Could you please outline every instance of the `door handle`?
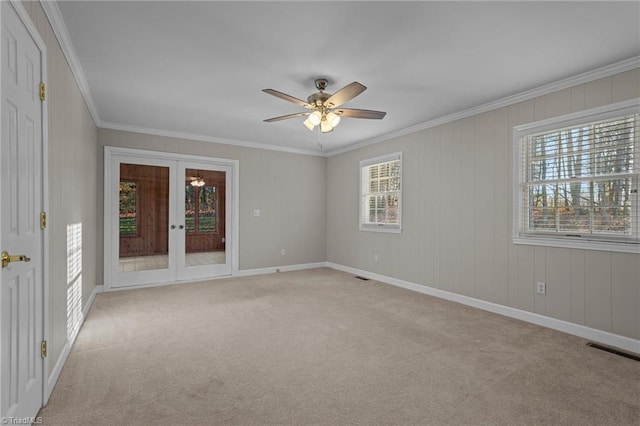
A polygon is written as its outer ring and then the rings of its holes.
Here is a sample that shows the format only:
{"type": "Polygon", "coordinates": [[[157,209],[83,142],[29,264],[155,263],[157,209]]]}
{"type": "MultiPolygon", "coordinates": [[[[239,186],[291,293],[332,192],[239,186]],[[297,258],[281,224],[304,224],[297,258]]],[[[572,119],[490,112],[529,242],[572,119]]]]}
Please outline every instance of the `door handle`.
{"type": "Polygon", "coordinates": [[[9,253],[5,251],[4,250],[1,254],[1,262],[2,268],[5,268],[9,263],[14,262],[21,262],[19,261],[30,262],[31,260],[31,258],[30,258],[25,255],[9,255],[9,253]]]}
{"type": "Polygon", "coordinates": [[[184,229],[184,226],[183,225],[179,225],[179,229],[184,229]]]}
{"type": "Polygon", "coordinates": [[[171,225],[170,228],[170,229],[174,229],[177,227],[175,225],[171,225]]]}

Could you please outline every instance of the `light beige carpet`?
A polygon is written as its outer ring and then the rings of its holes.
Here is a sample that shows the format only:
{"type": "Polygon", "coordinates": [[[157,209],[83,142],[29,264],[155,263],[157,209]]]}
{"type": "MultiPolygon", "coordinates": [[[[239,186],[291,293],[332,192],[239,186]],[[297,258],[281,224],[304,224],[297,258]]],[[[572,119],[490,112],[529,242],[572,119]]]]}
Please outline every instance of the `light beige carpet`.
{"type": "Polygon", "coordinates": [[[610,425],[638,424],[640,420],[640,363],[588,347],[583,339],[373,281],[362,281],[344,273],[328,269],[312,270],[98,294],[46,408],[40,411],[45,425],[185,425],[208,424],[249,425],[267,424],[326,425],[411,425],[433,424],[506,425],[531,424],[610,425]]]}

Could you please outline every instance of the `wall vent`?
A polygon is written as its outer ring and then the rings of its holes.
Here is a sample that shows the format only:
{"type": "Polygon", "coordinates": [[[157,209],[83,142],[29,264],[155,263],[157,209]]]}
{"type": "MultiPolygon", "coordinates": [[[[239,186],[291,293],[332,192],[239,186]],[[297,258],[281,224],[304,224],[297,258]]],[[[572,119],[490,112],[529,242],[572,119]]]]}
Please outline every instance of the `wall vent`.
{"type": "Polygon", "coordinates": [[[620,356],[636,361],[640,361],[640,356],[630,353],[598,344],[593,342],[588,342],[587,345],[588,346],[604,351],[620,356]]]}

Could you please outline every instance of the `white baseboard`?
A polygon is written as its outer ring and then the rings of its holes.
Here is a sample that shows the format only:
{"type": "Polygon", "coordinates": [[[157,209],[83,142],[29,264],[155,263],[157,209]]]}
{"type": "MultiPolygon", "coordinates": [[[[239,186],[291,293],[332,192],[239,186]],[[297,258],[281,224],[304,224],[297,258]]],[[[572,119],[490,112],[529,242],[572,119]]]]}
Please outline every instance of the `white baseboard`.
{"type": "Polygon", "coordinates": [[[143,284],[139,284],[130,286],[112,287],[107,291],[118,291],[156,287],[180,284],[186,284],[205,281],[230,278],[235,277],[241,277],[267,274],[317,268],[323,267],[327,267],[327,262],[317,262],[319,263],[298,264],[294,265],[278,266],[262,268],[235,271],[232,275],[225,275],[213,277],[202,277],[178,281],[172,281],[159,283],[143,284]]]}
{"type": "Polygon", "coordinates": [[[239,270],[234,276],[242,277],[247,276],[267,274],[275,273],[280,272],[286,272],[317,268],[326,267],[328,266],[327,262],[316,262],[318,263],[298,264],[294,265],[276,266],[272,267],[262,268],[243,270],[239,270]]]}
{"type": "Polygon", "coordinates": [[[370,272],[338,264],[327,262],[326,266],[338,270],[418,292],[498,314],[527,322],[556,330],[590,340],[636,353],[640,353],[640,340],[630,338],[557,319],[490,302],[485,301],[430,287],[370,272]]]}
{"type": "MultiPolygon", "coordinates": [[[[44,397],[43,406],[46,405],[55,386],[58,380],[64,365],[70,353],[72,347],[79,332],[77,332],[72,341],[67,340],[64,345],[60,355],[57,360],[47,380],[46,391],[44,397]]],[[[85,320],[97,294],[104,291],[104,285],[99,285],[94,287],[92,292],[88,299],[86,304],[83,308],[83,316],[82,323],[85,320]]],[[[80,330],[82,326],[80,323],[80,330]]]]}
{"type": "Polygon", "coordinates": [[[84,320],[87,316],[90,309],[94,301],[97,294],[105,292],[104,291],[104,286],[102,285],[97,285],[92,292],[88,299],[86,304],[83,308],[83,322],[85,321],[84,320]]]}
{"type": "Polygon", "coordinates": [[[63,367],[69,355],[71,346],[68,340],[67,340],[59,357],[54,367],[51,372],[47,381],[47,390],[45,394],[45,399],[43,402],[43,407],[47,404],[53,390],[58,380],[63,367]]]}
{"type": "Polygon", "coordinates": [[[233,275],[219,275],[221,276],[209,277],[203,277],[184,279],[186,280],[175,281],[157,282],[145,284],[140,284],[117,286],[112,286],[108,289],[105,288],[105,291],[109,292],[120,291],[135,290],[140,289],[160,287],[176,285],[189,284],[201,282],[205,281],[225,279],[230,277],[233,275]]]}

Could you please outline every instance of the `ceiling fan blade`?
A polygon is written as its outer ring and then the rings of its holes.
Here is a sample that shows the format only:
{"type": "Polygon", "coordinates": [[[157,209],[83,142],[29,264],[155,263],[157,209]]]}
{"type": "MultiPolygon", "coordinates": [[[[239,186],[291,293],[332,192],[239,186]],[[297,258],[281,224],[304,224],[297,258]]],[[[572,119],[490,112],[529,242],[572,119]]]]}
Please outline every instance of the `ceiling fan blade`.
{"type": "Polygon", "coordinates": [[[271,118],[263,120],[265,122],[272,122],[284,120],[297,117],[306,116],[310,114],[310,112],[300,112],[302,113],[298,113],[281,116],[271,118]]]}
{"type": "Polygon", "coordinates": [[[363,85],[357,82],[352,82],[335,93],[325,101],[325,105],[329,108],[333,108],[341,105],[352,99],[360,94],[366,90],[366,86],[363,85]]]}
{"type": "Polygon", "coordinates": [[[263,92],[270,94],[279,98],[293,103],[308,109],[312,109],[312,106],[306,102],[302,100],[286,94],[273,89],[263,89],[263,92]]]}
{"type": "Polygon", "coordinates": [[[386,112],[370,110],[356,109],[350,109],[339,108],[332,111],[340,116],[345,117],[353,118],[376,119],[382,119],[386,114],[386,112]]]}

